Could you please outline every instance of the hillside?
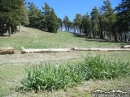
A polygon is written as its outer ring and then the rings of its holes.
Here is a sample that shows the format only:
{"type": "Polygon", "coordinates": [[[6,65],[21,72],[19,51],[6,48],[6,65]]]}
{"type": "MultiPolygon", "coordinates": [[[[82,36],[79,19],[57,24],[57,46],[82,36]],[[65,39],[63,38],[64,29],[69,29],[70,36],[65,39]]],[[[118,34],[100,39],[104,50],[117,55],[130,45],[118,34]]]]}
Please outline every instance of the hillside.
{"type": "Polygon", "coordinates": [[[120,58],[123,62],[127,62],[130,58],[130,52],[102,52],[76,51],[67,52],[55,53],[35,53],[21,54],[20,49],[20,47],[24,46],[26,48],[54,48],[83,47],[113,47],[120,47],[121,43],[107,42],[99,42],[104,40],[96,40],[78,37],[75,37],[73,34],[64,32],[59,32],[56,34],[45,32],[35,29],[24,27],[22,27],[22,32],[20,33],[18,32],[14,34],[10,37],[6,36],[4,37],[0,37],[0,47],[6,47],[10,46],[15,48],[15,54],[8,55],[8,54],[4,55],[0,55],[0,97],[44,97],[42,96],[49,97],[62,97],[60,96],[67,97],[90,97],[87,95],[91,95],[92,91],[96,89],[100,89],[106,91],[119,89],[123,91],[125,91],[130,90],[129,88],[130,86],[129,81],[130,77],[128,76],[107,80],[91,80],[83,82],[84,83],[80,85],[75,87],[66,88],[66,90],[62,90],[51,92],[43,91],[36,93],[33,91],[27,92],[17,91],[17,88],[21,86],[20,82],[21,82],[25,75],[26,77],[27,75],[27,71],[26,73],[24,69],[29,70],[30,67],[37,66],[43,64],[49,63],[65,65],[63,64],[75,64],[79,63],[83,61],[86,55],[90,54],[94,56],[99,55],[105,60],[111,60],[117,62],[118,62],[120,58]]]}
{"type": "Polygon", "coordinates": [[[10,46],[16,49],[16,50],[20,50],[20,49],[22,46],[26,48],[61,48],[78,47],[89,47],[87,48],[96,47],[120,47],[120,43],[106,42],[101,42],[105,40],[103,40],[89,39],[80,37],[76,37],[71,33],[63,32],[59,32],[56,34],[52,33],[44,32],[43,31],[31,28],[23,27],[22,25],[22,32],[20,33],[18,32],[14,34],[10,37],[6,36],[7,37],[1,37],[0,35],[0,47],[8,47],[10,46]]]}

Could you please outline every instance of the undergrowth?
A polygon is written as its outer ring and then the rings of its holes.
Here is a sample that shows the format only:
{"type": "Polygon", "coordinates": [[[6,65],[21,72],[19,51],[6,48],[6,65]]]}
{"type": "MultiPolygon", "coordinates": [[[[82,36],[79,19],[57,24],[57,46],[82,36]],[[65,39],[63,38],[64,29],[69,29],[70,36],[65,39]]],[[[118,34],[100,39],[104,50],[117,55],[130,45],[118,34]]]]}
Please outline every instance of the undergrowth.
{"type": "Polygon", "coordinates": [[[21,81],[23,90],[36,90],[34,91],[43,90],[52,90],[50,91],[61,89],[65,89],[68,87],[76,86],[77,85],[86,80],[95,79],[109,79],[118,77],[123,76],[129,75],[130,73],[130,71],[129,62],[117,61],[105,60],[100,57],[100,54],[99,56],[95,56],[89,55],[85,57],[83,62],[81,62],[73,64],[69,62],[60,64],[54,63],[41,64],[30,68],[31,69],[26,70],[26,71],[28,75],[21,81]]]}

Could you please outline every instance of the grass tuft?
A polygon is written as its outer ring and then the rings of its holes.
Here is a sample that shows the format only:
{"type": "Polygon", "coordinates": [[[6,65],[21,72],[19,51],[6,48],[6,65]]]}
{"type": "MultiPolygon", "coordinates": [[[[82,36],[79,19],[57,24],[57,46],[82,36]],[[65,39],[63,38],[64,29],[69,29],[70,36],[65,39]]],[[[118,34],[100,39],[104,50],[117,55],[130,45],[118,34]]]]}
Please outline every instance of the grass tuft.
{"type": "Polygon", "coordinates": [[[111,61],[113,60],[105,60],[99,55],[95,56],[89,55],[86,57],[85,58],[85,59],[83,63],[81,64],[84,64],[86,68],[86,74],[87,72],[86,78],[87,80],[92,79],[109,79],[118,77],[126,75],[129,75],[130,73],[130,69],[128,60],[127,62],[124,62],[120,60],[116,61],[116,60],[111,61]]]}
{"type": "Polygon", "coordinates": [[[80,64],[74,65],[76,64],[69,64],[67,63],[63,65],[59,65],[47,63],[48,64],[43,65],[43,64],[36,66],[33,67],[28,70],[27,71],[28,75],[27,77],[23,79],[22,83],[23,85],[23,89],[26,90],[31,90],[33,89],[37,91],[38,90],[51,90],[51,91],[59,89],[65,89],[66,87],[70,87],[75,86],[80,83],[81,83],[82,80],[84,80],[84,76],[83,73],[85,71],[81,69],[83,69],[81,65],[80,64]]]}
{"type": "Polygon", "coordinates": [[[102,59],[100,55],[96,56],[89,55],[85,58],[84,62],[81,62],[74,64],[67,62],[69,63],[64,63],[63,65],[54,63],[53,64],[51,63],[43,64],[32,67],[30,69],[26,70],[28,75],[22,80],[23,90],[36,90],[34,91],[43,90],[52,90],[50,91],[61,89],[66,89],[66,87],[70,87],[75,86],[79,84],[83,81],[93,79],[109,79],[118,77],[122,76],[126,75],[125,76],[130,74],[129,62],[116,61],[104,60],[102,59]]]}

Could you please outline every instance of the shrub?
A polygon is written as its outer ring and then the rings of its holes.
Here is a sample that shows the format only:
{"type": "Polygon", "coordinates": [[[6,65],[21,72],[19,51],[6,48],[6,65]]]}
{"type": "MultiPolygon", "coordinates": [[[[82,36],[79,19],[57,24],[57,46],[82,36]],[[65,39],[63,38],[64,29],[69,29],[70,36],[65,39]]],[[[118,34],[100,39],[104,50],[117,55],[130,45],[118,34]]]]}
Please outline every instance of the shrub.
{"type": "Polygon", "coordinates": [[[48,64],[43,65],[43,64],[36,66],[33,67],[28,70],[26,70],[28,75],[29,76],[25,77],[22,81],[24,91],[25,90],[29,90],[33,89],[37,91],[38,90],[55,90],[68,87],[74,86],[80,83],[84,80],[84,76],[83,73],[85,71],[81,69],[83,69],[81,65],[80,64],[74,65],[76,64],[70,64],[68,63],[64,65],[59,65],[47,63],[48,64]]]}
{"type": "Polygon", "coordinates": [[[126,75],[130,73],[129,62],[116,61],[104,60],[102,59],[100,55],[95,57],[91,55],[88,55],[83,62],[80,62],[76,64],[69,63],[63,63],[63,65],[54,63],[53,64],[51,63],[43,64],[32,67],[30,69],[26,70],[28,75],[22,81],[22,85],[23,85],[22,89],[25,90],[32,90],[32,89],[37,91],[40,90],[50,90],[65,89],[66,87],[70,87],[75,86],[81,83],[82,81],[92,79],[109,79],[121,76],[126,75]]]}
{"type": "Polygon", "coordinates": [[[93,79],[108,79],[117,77],[122,76],[128,74],[129,74],[130,70],[129,66],[129,62],[124,62],[119,60],[117,61],[106,60],[102,59],[100,55],[93,57],[95,56],[89,55],[86,57],[85,58],[85,59],[83,63],[81,64],[84,64],[87,70],[86,71],[87,75],[86,73],[86,78],[85,78],[86,80],[93,79]]]}

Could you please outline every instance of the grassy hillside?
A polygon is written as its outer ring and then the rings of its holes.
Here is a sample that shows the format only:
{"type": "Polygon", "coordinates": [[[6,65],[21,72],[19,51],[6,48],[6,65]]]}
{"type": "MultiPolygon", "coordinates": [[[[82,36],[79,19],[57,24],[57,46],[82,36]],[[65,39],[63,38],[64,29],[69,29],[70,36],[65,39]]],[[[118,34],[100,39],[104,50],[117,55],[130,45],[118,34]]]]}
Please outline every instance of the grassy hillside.
{"type": "Polygon", "coordinates": [[[22,27],[22,32],[20,33],[18,32],[14,34],[9,38],[8,36],[6,37],[0,37],[0,47],[7,47],[11,46],[18,50],[23,46],[23,47],[28,48],[59,48],[76,47],[119,47],[120,45],[120,43],[105,42],[101,42],[101,40],[93,40],[79,37],[75,37],[73,34],[64,32],[58,32],[57,34],[45,32],[35,29],[32,28],[22,27]]]}
{"type": "MultiPolygon", "coordinates": [[[[74,51],[76,52],[50,53],[51,54],[45,53],[41,54],[39,53],[31,54],[33,53],[27,54],[20,54],[18,53],[10,55],[0,55],[0,97],[90,97],[92,91],[99,89],[106,91],[114,90],[118,90],[119,89],[123,91],[127,91],[130,90],[130,76],[127,76],[110,79],[102,80],[95,80],[91,79],[88,81],[84,81],[79,85],[75,87],[70,87],[65,90],[63,89],[57,91],[49,92],[45,90],[46,91],[41,91],[37,93],[33,92],[35,91],[24,92],[20,91],[20,93],[17,88],[21,86],[21,81],[26,75],[27,77],[27,73],[24,69],[28,69],[33,66],[37,66],[41,64],[50,63],[63,65],[67,63],[73,64],[83,62],[83,57],[89,53],[90,53],[94,56],[98,55],[100,54],[102,59],[107,60],[109,59],[113,62],[118,62],[120,58],[122,62],[129,61],[130,57],[130,52],[78,52],[74,51]]],[[[97,40],[78,37],[75,37],[73,34],[64,32],[59,32],[56,34],[41,31],[36,29],[24,27],[22,27],[22,32],[20,33],[18,32],[14,34],[10,37],[6,36],[7,37],[1,37],[0,35],[0,47],[6,47],[10,46],[15,48],[16,50],[20,50],[20,47],[31,48],[56,48],[81,47],[89,47],[87,48],[94,47],[120,47],[121,43],[107,42],[100,42],[104,40],[97,40]]]]}

